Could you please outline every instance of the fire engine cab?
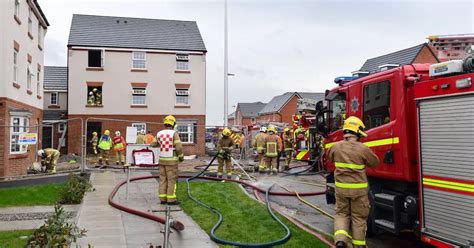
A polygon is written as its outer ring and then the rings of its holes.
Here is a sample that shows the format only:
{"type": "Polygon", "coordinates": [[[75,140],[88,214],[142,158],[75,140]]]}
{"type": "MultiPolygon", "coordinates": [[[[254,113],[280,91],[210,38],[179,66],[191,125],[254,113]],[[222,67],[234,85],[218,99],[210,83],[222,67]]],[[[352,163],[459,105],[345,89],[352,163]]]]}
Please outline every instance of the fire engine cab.
{"type": "MultiPolygon", "coordinates": [[[[324,148],[328,149],[336,142],[343,139],[342,125],[345,118],[351,116],[357,116],[365,123],[368,136],[360,140],[374,151],[380,159],[380,164],[374,168],[366,168],[369,181],[369,198],[372,205],[368,222],[368,233],[376,233],[386,231],[396,234],[408,230],[415,232],[423,241],[439,247],[474,247],[474,87],[472,83],[474,76],[474,61],[472,55],[466,59],[445,62],[437,64],[416,64],[401,66],[356,79],[346,78],[337,80],[338,86],[326,92],[327,108],[319,104],[316,124],[317,132],[324,136],[324,148]]],[[[327,203],[334,203],[334,164],[322,157],[324,167],[330,172],[327,177],[327,203]]]]}

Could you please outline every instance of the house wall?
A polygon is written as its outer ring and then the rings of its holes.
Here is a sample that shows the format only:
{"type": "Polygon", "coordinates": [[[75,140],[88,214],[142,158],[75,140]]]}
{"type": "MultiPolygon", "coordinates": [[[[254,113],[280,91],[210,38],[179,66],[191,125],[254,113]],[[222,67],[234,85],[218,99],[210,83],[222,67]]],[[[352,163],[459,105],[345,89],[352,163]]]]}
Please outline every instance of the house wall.
{"type": "Polygon", "coordinates": [[[415,59],[413,63],[438,63],[438,61],[437,59],[429,49],[429,48],[425,46],[422,49],[415,59]]]}
{"type": "Polygon", "coordinates": [[[52,105],[50,104],[51,100],[51,92],[53,91],[45,91],[44,94],[43,109],[46,110],[67,110],[68,105],[68,93],[66,92],[58,92],[59,100],[57,105],[52,105]]]}
{"type": "Polygon", "coordinates": [[[297,102],[298,98],[295,94],[280,111],[280,112],[276,113],[260,114],[257,119],[259,121],[267,121],[280,122],[292,124],[293,123],[292,118],[292,116],[296,113],[297,109],[297,102]]]}

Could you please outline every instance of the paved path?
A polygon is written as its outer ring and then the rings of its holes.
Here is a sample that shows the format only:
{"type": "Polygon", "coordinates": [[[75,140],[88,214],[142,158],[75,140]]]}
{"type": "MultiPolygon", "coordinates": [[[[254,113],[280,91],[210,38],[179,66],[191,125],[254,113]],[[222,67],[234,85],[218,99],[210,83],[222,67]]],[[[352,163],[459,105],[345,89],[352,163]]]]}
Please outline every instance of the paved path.
{"type": "MultiPolygon", "coordinates": [[[[163,245],[163,234],[159,233],[163,230],[163,225],[157,223],[146,219],[117,210],[109,206],[107,200],[109,194],[116,184],[125,179],[125,173],[104,172],[104,173],[92,173],[91,181],[96,191],[88,193],[85,198],[82,209],[79,213],[78,226],[88,230],[87,237],[80,239],[78,244],[86,248],[88,243],[97,248],[102,247],[146,247],[163,245]]],[[[143,211],[157,210],[159,207],[157,196],[157,188],[158,184],[155,179],[150,179],[132,182],[129,189],[129,199],[126,201],[125,192],[126,187],[125,185],[120,189],[115,198],[119,202],[129,207],[143,211]]],[[[209,238],[207,234],[188,216],[183,211],[171,213],[173,217],[181,222],[186,226],[183,232],[173,232],[170,237],[170,242],[173,247],[217,247],[209,238]]],[[[151,175],[147,172],[135,172],[132,176],[151,175]]]]}
{"type": "MultiPolygon", "coordinates": [[[[34,206],[30,207],[14,207],[0,208],[0,231],[15,230],[21,230],[34,229],[38,228],[45,223],[45,220],[54,213],[54,206],[34,206]]],[[[79,205],[63,205],[64,209],[67,214],[72,218],[74,218],[79,208],[79,205]]]]}

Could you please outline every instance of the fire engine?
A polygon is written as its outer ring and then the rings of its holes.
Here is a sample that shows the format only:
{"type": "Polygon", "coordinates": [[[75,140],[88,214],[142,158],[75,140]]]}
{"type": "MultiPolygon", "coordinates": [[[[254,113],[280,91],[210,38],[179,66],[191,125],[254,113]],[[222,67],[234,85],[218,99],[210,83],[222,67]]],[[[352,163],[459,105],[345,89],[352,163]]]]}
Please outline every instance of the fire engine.
{"type": "MultiPolygon", "coordinates": [[[[343,138],[342,124],[346,116],[357,116],[365,123],[368,136],[360,140],[373,150],[381,160],[380,164],[374,168],[366,168],[369,181],[369,196],[371,207],[368,223],[368,233],[376,233],[386,231],[396,234],[409,230],[420,236],[422,241],[441,247],[474,247],[474,88],[471,83],[474,76],[474,60],[472,55],[463,60],[455,60],[432,65],[426,64],[414,64],[401,66],[356,79],[348,78],[337,78],[338,86],[326,92],[327,107],[323,107],[322,101],[317,103],[316,127],[318,132],[325,137],[323,148],[327,149],[343,138]]],[[[334,203],[334,164],[323,157],[322,161],[326,169],[331,172],[327,177],[326,198],[328,203],[334,203]]]]}
{"type": "Polygon", "coordinates": [[[315,126],[316,114],[316,108],[317,100],[302,98],[304,99],[298,99],[297,106],[297,114],[293,115],[293,128],[292,126],[294,137],[294,151],[293,159],[301,161],[308,161],[309,164],[312,164],[319,155],[319,151],[318,146],[320,142],[318,142],[320,137],[316,132],[315,126]]]}

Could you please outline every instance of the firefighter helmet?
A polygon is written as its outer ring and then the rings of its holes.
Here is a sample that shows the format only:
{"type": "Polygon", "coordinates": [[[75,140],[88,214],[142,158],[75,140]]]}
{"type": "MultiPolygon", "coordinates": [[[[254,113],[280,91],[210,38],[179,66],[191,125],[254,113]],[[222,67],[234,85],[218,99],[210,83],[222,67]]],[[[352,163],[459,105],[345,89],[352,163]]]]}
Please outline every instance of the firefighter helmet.
{"type": "Polygon", "coordinates": [[[94,131],[95,132],[92,132],[93,137],[94,136],[97,136],[98,134],[98,133],[94,131]]]}
{"type": "Polygon", "coordinates": [[[269,126],[268,131],[270,132],[277,133],[277,131],[275,127],[276,126],[269,126]]]}
{"type": "Polygon", "coordinates": [[[230,129],[226,128],[224,128],[222,132],[222,135],[226,137],[230,136],[232,133],[232,131],[230,129]]]}
{"type": "Polygon", "coordinates": [[[291,130],[287,127],[285,128],[284,129],[285,134],[286,133],[290,131],[291,130]]]}
{"type": "Polygon", "coordinates": [[[42,157],[45,153],[46,152],[42,149],[40,149],[40,151],[39,149],[37,153],[39,157],[42,157]]]}
{"type": "Polygon", "coordinates": [[[96,92],[99,90],[97,88],[92,88],[94,89],[91,91],[96,92]]]}
{"type": "Polygon", "coordinates": [[[106,136],[110,135],[110,131],[109,130],[105,130],[104,132],[104,136],[105,134],[106,136]]]}
{"type": "Polygon", "coordinates": [[[349,116],[344,122],[343,129],[344,132],[348,131],[353,133],[359,136],[360,137],[367,137],[367,134],[363,131],[365,131],[365,126],[363,122],[357,117],[353,116],[349,116]]]}
{"type": "Polygon", "coordinates": [[[164,119],[164,123],[165,125],[169,125],[174,127],[176,123],[176,120],[174,116],[170,115],[166,116],[164,119]]]}
{"type": "Polygon", "coordinates": [[[116,131],[115,134],[116,136],[120,136],[121,134],[121,132],[120,131],[116,131]]]}
{"type": "Polygon", "coordinates": [[[267,128],[263,126],[260,128],[260,132],[266,132],[267,130],[267,128]]]}

